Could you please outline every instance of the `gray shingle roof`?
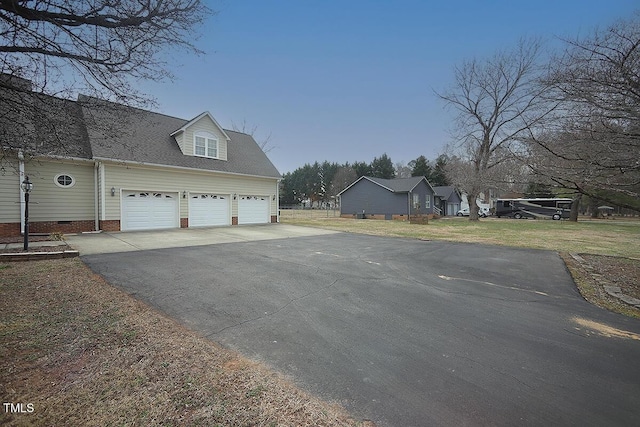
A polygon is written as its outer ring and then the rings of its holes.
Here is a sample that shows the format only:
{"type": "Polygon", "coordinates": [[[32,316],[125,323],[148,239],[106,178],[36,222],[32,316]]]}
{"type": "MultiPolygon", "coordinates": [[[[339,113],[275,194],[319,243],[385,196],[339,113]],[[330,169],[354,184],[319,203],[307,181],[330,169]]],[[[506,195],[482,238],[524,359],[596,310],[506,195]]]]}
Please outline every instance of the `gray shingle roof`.
{"type": "Polygon", "coordinates": [[[433,187],[437,195],[443,199],[444,200],[448,200],[449,198],[455,190],[455,186],[435,186],[437,187],[433,187]]]}
{"type": "Polygon", "coordinates": [[[171,134],[190,121],[157,113],[110,103],[81,95],[78,101],[82,106],[83,113],[94,158],[110,159],[160,165],[165,165],[221,172],[276,178],[281,178],[280,174],[252,137],[244,133],[225,130],[230,138],[227,148],[227,161],[207,158],[184,155],[171,134]]]}
{"type": "Polygon", "coordinates": [[[28,84],[24,83],[14,89],[6,85],[0,85],[0,142],[2,149],[21,150],[27,155],[58,156],[90,159],[92,155],[86,130],[83,121],[82,112],[78,104],[73,101],[32,92],[28,84]]]}
{"type": "Polygon", "coordinates": [[[400,178],[392,179],[386,179],[370,177],[365,177],[368,179],[382,186],[387,188],[393,192],[400,193],[409,192],[421,181],[426,179],[423,177],[400,178]]]}

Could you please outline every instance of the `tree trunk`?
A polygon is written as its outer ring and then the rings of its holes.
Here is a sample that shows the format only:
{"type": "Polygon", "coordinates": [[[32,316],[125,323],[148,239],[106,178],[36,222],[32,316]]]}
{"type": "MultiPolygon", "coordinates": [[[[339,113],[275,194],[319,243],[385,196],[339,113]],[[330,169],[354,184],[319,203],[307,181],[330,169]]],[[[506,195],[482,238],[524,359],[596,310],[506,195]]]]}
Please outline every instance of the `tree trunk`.
{"type": "Polygon", "coordinates": [[[477,192],[474,192],[467,195],[469,207],[469,220],[472,221],[479,221],[478,209],[477,200],[477,196],[478,196],[477,192]]]}
{"type": "Polygon", "coordinates": [[[579,207],[582,196],[582,194],[578,194],[573,200],[570,213],[569,221],[577,222],[578,220],[579,207]]]}

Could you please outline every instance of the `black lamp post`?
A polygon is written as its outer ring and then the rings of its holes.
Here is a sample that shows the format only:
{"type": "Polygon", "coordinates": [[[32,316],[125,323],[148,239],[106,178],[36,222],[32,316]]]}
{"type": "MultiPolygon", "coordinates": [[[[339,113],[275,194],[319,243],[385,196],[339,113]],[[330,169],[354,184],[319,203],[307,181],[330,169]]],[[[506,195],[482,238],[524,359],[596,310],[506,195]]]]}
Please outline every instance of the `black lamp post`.
{"type": "Polygon", "coordinates": [[[28,220],[29,194],[33,187],[33,185],[30,181],[27,175],[21,185],[21,187],[25,194],[25,212],[24,235],[24,252],[28,251],[28,242],[29,224],[28,220]]]}

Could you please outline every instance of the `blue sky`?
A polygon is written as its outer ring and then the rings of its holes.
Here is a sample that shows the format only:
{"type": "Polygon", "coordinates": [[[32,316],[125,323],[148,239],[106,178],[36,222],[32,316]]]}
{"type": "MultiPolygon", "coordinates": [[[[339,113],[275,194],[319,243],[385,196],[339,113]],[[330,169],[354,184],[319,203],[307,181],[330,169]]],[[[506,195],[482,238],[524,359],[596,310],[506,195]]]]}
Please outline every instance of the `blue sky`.
{"type": "Polygon", "coordinates": [[[269,157],[281,173],[290,172],[306,163],[326,160],[338,162],[369,161],[385,152],[395,162],[407,162],[421,155],[434,160],[450,139],[452,114],[434,94],[434,90],[442,91],[452,84],[452,68],[466,59],[487,57],[500,49],[513,47],[520,37],[540,37],[551,46],[559,44],[558,37],[570,38],[589,34],[594,27],[604,27],[640,8],[636,0],[538,0],[534,2],[477,0],[439,1],[285,0],[226,0],[208,2],[216,12],[200,30],[201,37],[195,44],[206,53],[202,56],[175,54],[170,65],[176,77],[175,82],[147,83],[141,88],[157,99],[160,112],[188,120],[208,110],[225,129],[244,122],[258,127],[255,137],[259,140],[271,134],[269,157]]]}

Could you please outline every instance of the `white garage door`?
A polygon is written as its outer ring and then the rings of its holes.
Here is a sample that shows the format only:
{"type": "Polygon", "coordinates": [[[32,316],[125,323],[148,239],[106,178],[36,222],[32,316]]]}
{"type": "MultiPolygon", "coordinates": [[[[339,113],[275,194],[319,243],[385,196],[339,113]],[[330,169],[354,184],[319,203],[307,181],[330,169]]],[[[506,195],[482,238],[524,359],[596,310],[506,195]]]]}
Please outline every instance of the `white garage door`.
{"type": "Polygon", "coordinates": [[[265,196],[240,196],[238,203],[238,224],[255,224],[268,223],[270,222],[269,213],[269,197],[265,196]]]}
{"type": "Polygon", "coordinates": [[[229,202],[229,196],[225,195],[207,194],[191,194],[189,201],[189,227],[230,225],[229,216],[230,207],[229,202]]]}
{"type": "Polygon", "coordinates": [[[123,191],[122,196],[122,211],[121,230],[146,230],[151,229],[174,228],[179,227],[178,207],[179,197],[178,193],[147,192],[141,191],[123,191]]]}

